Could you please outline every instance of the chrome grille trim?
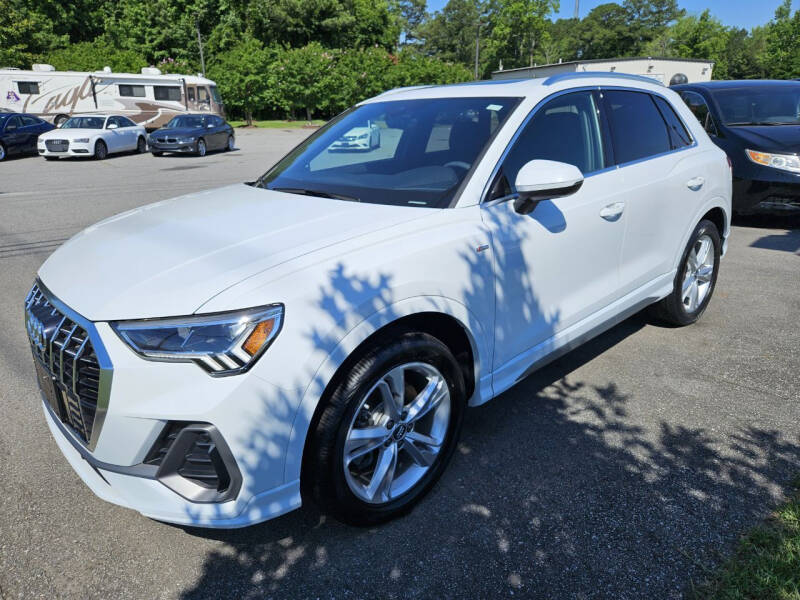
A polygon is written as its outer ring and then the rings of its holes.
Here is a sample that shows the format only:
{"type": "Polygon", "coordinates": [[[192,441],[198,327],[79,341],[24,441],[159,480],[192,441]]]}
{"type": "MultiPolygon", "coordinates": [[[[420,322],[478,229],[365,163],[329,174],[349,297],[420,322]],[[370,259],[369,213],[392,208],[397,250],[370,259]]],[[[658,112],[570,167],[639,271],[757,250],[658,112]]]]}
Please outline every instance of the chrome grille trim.
{"type": "Polygon", "coordinates": [[[94,324],[62,303],[38,279],[25,300],[25,320],[34,360],[38,360],[56,381],[64,414],[57,415],[75,439],[91,451],[96,447],[108,407],[113,369],[112,364],[94,324]]]}

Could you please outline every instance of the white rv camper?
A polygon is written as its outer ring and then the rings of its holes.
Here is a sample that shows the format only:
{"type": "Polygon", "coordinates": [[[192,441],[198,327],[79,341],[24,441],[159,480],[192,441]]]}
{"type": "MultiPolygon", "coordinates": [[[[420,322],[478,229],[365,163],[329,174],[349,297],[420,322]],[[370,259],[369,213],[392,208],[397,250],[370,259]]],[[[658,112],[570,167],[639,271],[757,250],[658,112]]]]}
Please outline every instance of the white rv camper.
{"type": "Polygon", "coordinates": [[[224,116],[224,107],[214,81],[198,76],[170,74],[162,75],[159,69],[145,67],[140,74],[114,73],[107,66],[103,71],[91,72],[57,71],[50,65],[33,65],[32,70],[0,69],[0,109],[29,113],[59,125],[72,114],[109,113],[122,114],[149,129],[155,129],[163,125],[176,114],[188,112],[204,112],[224,116]]]}

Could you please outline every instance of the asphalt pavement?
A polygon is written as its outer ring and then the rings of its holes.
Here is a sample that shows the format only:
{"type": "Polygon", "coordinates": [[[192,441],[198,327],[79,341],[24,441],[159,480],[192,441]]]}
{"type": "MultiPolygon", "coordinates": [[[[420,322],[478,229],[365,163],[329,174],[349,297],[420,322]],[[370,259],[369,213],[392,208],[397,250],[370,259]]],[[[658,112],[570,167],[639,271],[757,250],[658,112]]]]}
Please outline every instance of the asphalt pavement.
{"type": "Polygon", "coordinates": [[[800,473],[800,221],[789,219],[751,219],[735,225],[713,300],[699,324],[681,329],[661,327],[638,315],[530,377],[490,403],[468,412],[461,444],[442,480],[410,516],[378,528],[360,529],[340,525],[308,506],[275,520],[242,530],[218,531],[165,525],[97,499],[73,472],[55,445],[44,421],[23,325],[22,302],[43,260],[72,234],[103,218],[137,206],[189,192],[254,179],[309,132],[305,131],[238,131],[238,151],[199,158],[125,155],[101,162],[72,160],[51,163],[37,157],[9,159],[0,169],[0,598],[625,598],[680,598],[728,553],[739,536],[769,513],[800,473]]]}

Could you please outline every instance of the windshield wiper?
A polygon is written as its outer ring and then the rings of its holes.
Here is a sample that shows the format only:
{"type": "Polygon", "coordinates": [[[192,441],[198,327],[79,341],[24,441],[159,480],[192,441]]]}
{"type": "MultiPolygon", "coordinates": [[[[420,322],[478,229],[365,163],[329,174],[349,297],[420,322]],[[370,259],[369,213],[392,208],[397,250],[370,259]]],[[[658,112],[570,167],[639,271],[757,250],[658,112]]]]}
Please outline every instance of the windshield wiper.
{"type": "Polygon", "coordinates": [[[276,191],[295,194],[342,200],[349,201],[360,202],[360,199],[356,197],[322,191],[318,190],[299,188],[266,188],[276,191]]]}
{"type": "Polygon", "coordinates": [[[725,125],[732,126],[769,126],[792,125],[796,125],[800,124],[800,122],[787,122],[765,121],[759,122],[742,122],[728,123],[725,125]]]}

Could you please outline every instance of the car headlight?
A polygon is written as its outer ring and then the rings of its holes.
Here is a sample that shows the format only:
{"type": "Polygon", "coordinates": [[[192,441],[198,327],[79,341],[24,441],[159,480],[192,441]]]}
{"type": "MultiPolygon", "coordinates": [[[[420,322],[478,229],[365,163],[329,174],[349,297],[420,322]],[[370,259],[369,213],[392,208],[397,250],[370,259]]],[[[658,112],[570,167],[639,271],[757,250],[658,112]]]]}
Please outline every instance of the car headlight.
{"type": "Polygon", "coordinates": [[[364,133],[364,134],[359,135],[357,139],[365,139],[369,137],[369,135],[368,133],[364,133]]]}
{"type": "Polygon", "coordinates": [[[195,142],[196,138],[194,137],[188,137],[184,138],[178,138],[177,141],[179,143],[191,143],[195,142]]]}
{"type": "Polygon", "coordinates": [[[145,358],[158,361],[194,362],[215,377],[240,373],[249,369],[265,351],[278,334],[282,325],[284,312],[284,305],[271,305],[238,311],[175,318],[112,322],[111,327],[131,349],[145,358]]]}
{"type": "Polygon", "coordinates": [[[73,140],[73,142],[78,143],[89,143],[89,138],[77,138],[73,140]]]}
{"type": "Polygon", "coordinates": [[[745,151],[748,157],[752,162],[777,169],[796,173],[800,173],[800,157],[792,154],[782,154],[768,153],[747,149],[745,151]]]}

